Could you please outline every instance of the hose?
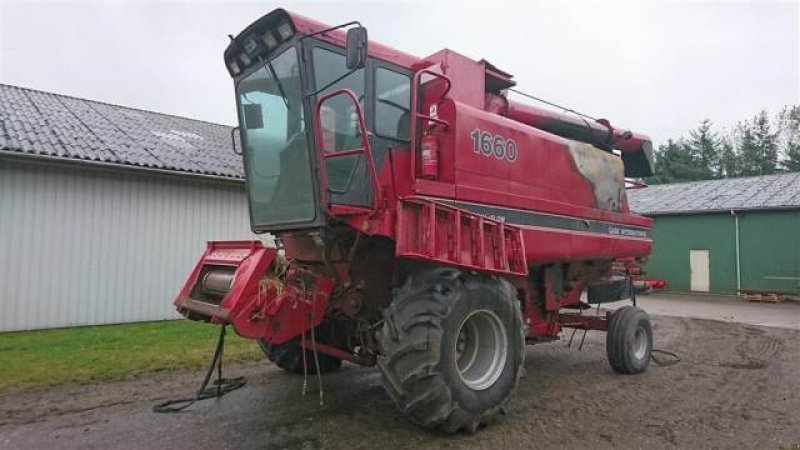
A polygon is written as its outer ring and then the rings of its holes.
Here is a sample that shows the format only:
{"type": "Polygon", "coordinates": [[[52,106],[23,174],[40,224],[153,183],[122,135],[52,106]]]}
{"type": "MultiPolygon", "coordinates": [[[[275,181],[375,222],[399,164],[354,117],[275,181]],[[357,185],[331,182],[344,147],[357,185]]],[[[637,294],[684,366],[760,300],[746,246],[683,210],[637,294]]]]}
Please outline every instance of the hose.
{"type": "Polygon", "coordinates": [[[222,377],[222,366],[225,332],[226,334],[226,326],[222,325],[219,338],[210,366],[200,387],[193,398],[188,398],[169,400],[158,404],[153,407],[153,411],[157,413],[175,413],[184,410],[198,401],[205,400],[211,398],[219,398],[230,392],[243,387],[246,383],[245,377],[239,377],[227,379],[222,377]],[[208,387],[209,381],[216,368],[217,374],[217,378],[214,382],[214,386],[208,387]]]}
{"type": "Polygon", "coordinates": [[[658,349],[652,349],[651,354],[651,360],[660,366],[669,366],[677,364],[681,361],[680,357],[675,353],[670,351],[658,349]],[[672,359],[666,360],[662,359],[657,356],[657,354],[665,355],[670,357],[672,359]]]}

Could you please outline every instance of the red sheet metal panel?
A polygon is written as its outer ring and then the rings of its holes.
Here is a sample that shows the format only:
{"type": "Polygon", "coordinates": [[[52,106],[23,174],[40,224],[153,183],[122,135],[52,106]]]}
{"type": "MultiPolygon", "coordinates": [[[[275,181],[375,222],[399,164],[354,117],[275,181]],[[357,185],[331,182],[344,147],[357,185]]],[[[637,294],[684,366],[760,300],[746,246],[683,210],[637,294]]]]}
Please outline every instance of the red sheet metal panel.
{"type": "Polygon", "coordinates": [[[441,263],[473,270],[505,275],[524,276],[528,273],[521,229],[481,215],[426,199],[403,199],[399,204],[397,247],[397,256],[441,263]]]}

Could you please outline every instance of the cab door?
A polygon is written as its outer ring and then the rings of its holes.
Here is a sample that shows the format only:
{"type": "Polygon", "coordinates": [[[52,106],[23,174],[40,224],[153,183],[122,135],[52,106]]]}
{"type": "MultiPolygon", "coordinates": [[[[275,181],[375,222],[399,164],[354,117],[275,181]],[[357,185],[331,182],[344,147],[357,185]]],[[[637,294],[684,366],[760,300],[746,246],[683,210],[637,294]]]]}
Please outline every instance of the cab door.
{"type": "Polygon", "coordinates": [[[342,205],[360,208],[372,208],[375,201],[375,182],[370,172],[372,162],[368,160],[368,152],[354,152],[348,151],[369,144],[369,136],[362,136],[357,109],[363,110],[365,117],[371,116],[371,109],[366,94],[369,75],[368,66],[352,72],[346,68],[345,50],[319,42],[309,48],[308,57],[312,63],[312,74],[313,90],[317,92],[312,101],[316,105],[320,99],[325,99],[318,113],[323,142],[318,142],[317,147],[325,149],[321,163],[327,181],[327,192],[323,193],[330,205],[342,205]],[[326,95],[346,88],[353,92],[358,101],[358,108],[348,96],[340,95],[325,100],[326,95]],[[332,152],[343,152],[338,157],[328,157],[332,152]]]}

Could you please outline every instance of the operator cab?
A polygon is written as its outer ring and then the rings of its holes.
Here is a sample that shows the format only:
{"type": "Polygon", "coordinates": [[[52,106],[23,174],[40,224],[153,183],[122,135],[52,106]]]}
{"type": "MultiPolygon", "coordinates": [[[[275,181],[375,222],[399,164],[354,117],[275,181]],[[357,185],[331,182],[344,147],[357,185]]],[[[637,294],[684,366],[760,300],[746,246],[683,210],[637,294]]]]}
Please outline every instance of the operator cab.
{"type": "Polygon", "coordinates": [[[359,26],[350,28],[345,35],[339,27],[327,29],[309,21],[296,21],[285,10],[276,10],[259,19],[236,37],[225,51],[226,66],[234,81],[252,229],[255,233],[317,228],[325,225],[334,205],[355,214],[372,211],[377,198],[377,175],[389,147],[408,149],[410,113],[411,73],[408,69],[368,56],[366,30],[359,26]]]}

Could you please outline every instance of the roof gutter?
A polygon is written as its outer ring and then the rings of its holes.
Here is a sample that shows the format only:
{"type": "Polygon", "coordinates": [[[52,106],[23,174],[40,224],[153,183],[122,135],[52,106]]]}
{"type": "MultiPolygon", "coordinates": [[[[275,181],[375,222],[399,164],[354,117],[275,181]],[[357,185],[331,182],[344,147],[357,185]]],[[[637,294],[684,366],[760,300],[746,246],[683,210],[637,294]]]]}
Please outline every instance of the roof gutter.
{"type": "Polygon", "coordinates": [[[246,181],[242,178],[236,178],[225,176],[175,170],[157,168],[128,164],[113,163],[101,161],[72,158],[68,158],[56,156],[26,153],[15,151],[0,150],[0,159],[4,158],[22,161],[82,167],[108,170],[113,171],[136,172],[175,177],[183,177],[202,180],[232,184],[242,184],[246,181]]]}

